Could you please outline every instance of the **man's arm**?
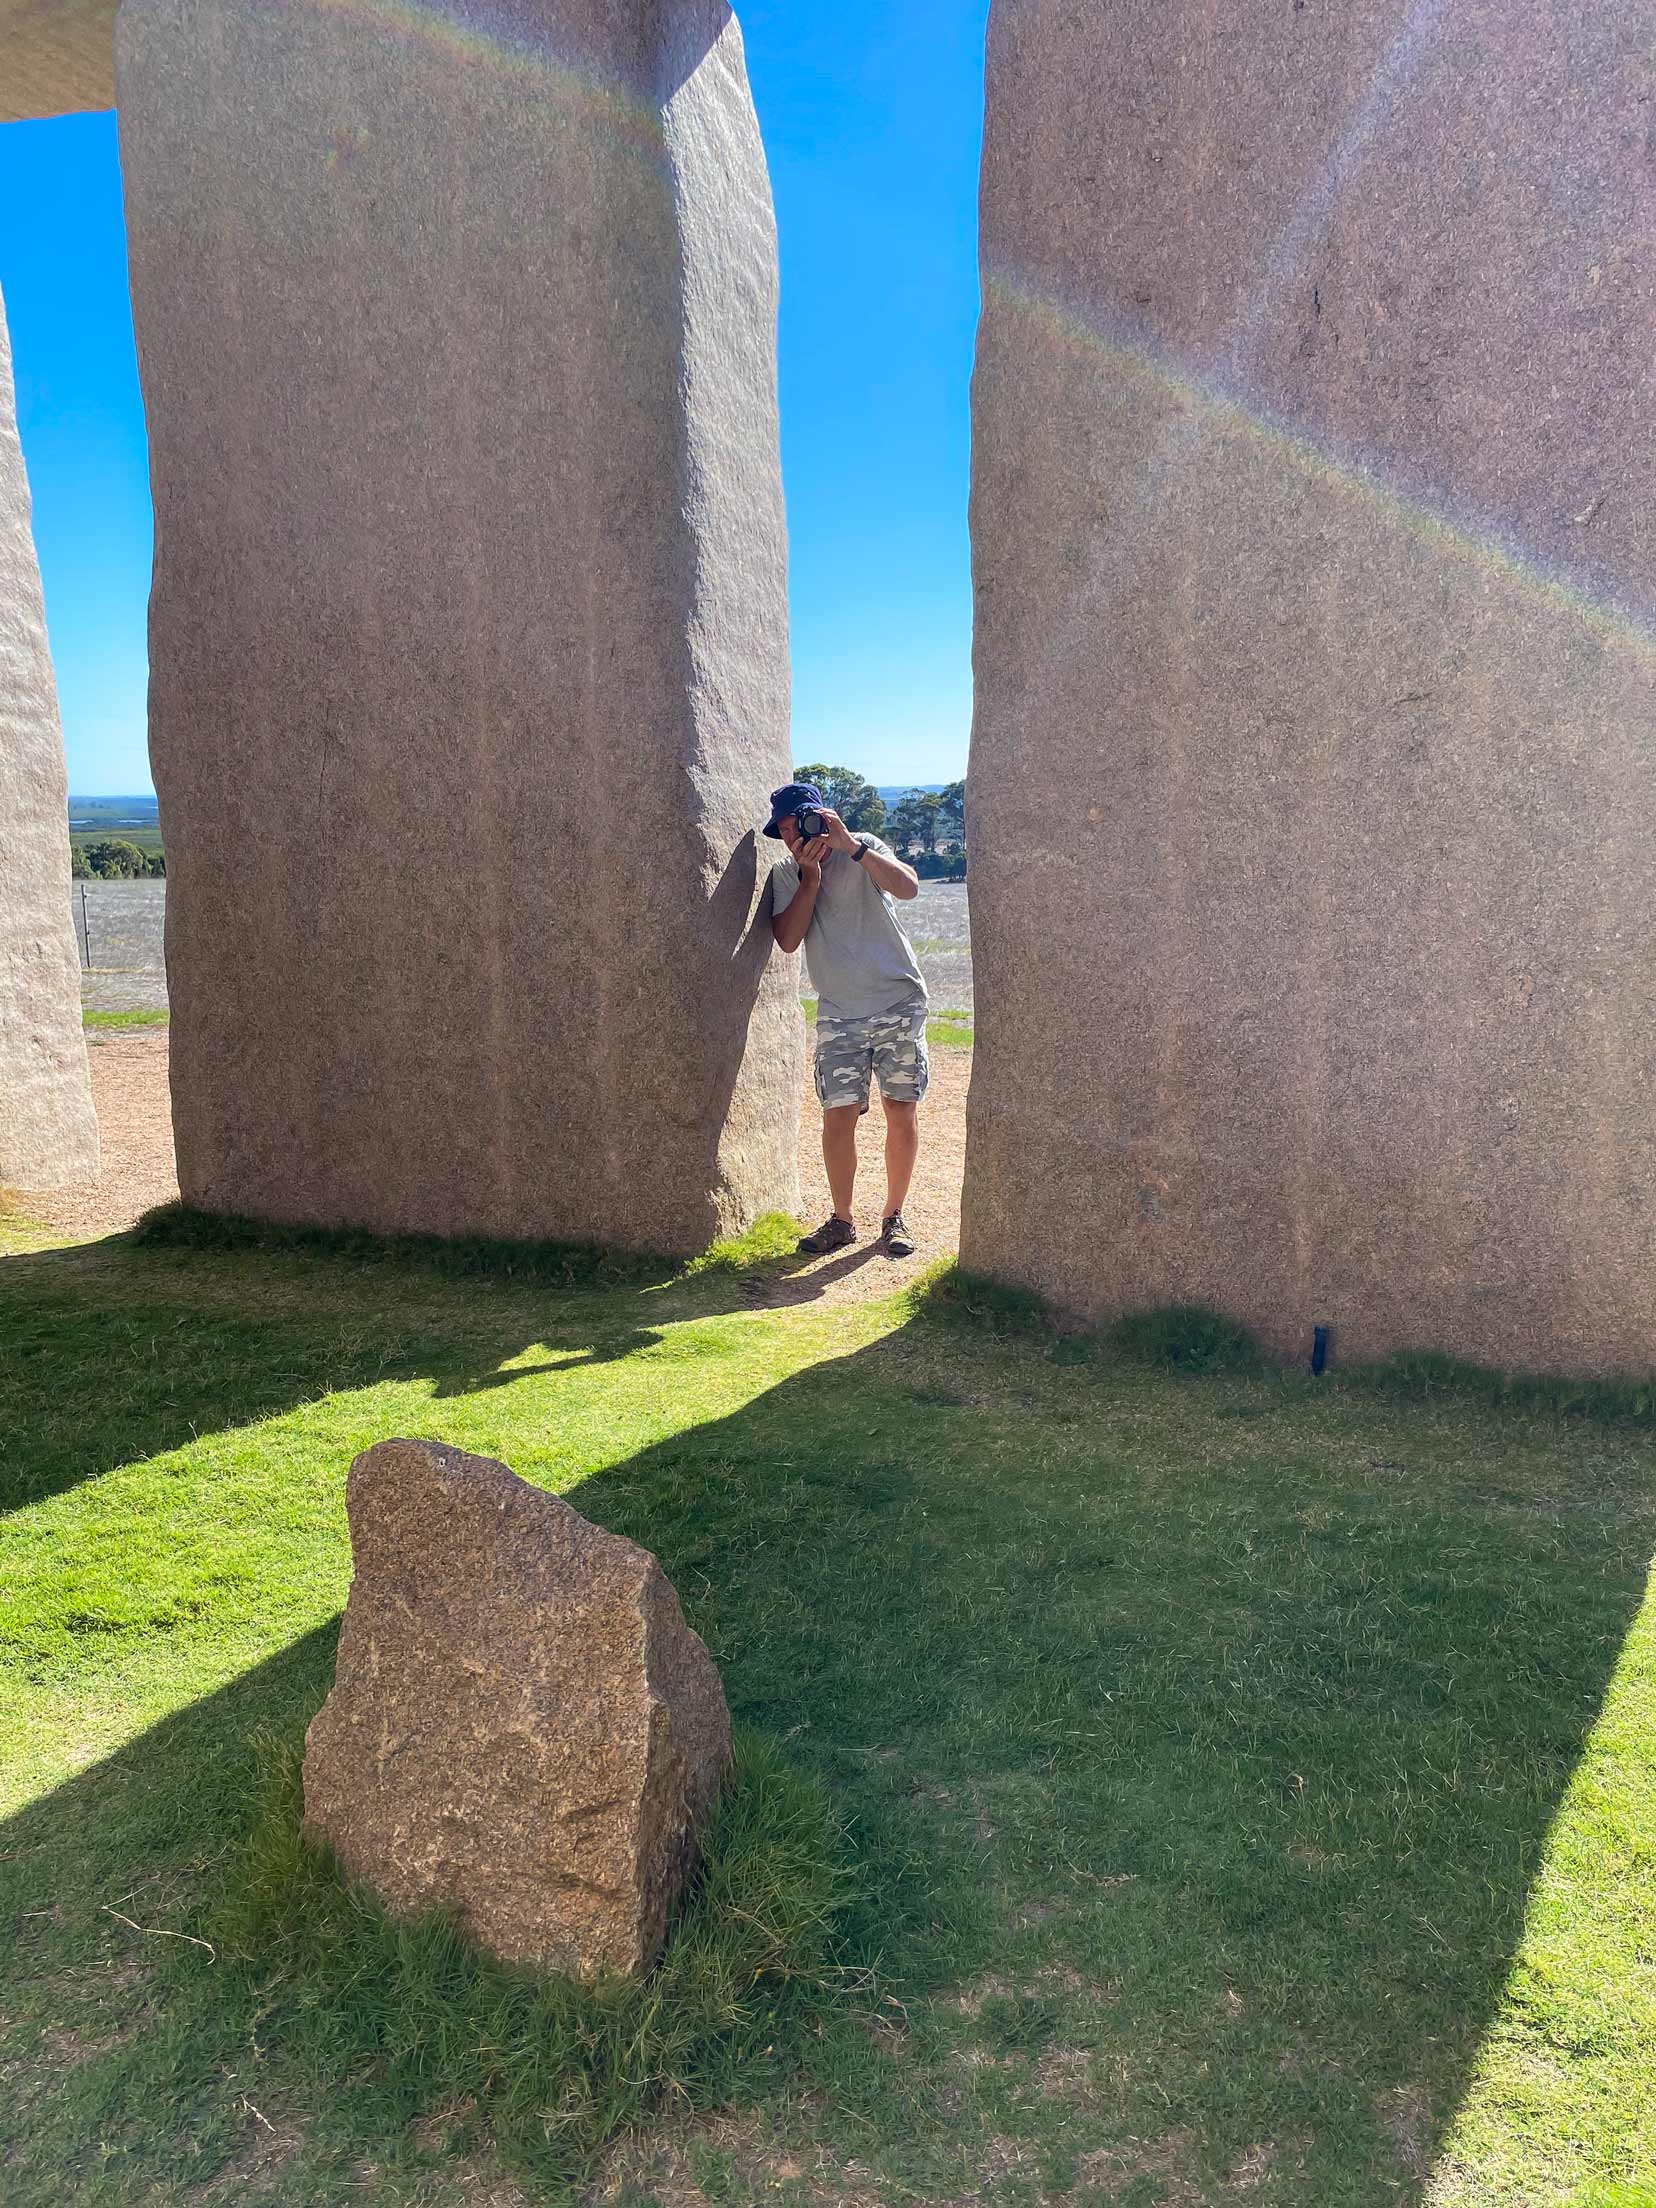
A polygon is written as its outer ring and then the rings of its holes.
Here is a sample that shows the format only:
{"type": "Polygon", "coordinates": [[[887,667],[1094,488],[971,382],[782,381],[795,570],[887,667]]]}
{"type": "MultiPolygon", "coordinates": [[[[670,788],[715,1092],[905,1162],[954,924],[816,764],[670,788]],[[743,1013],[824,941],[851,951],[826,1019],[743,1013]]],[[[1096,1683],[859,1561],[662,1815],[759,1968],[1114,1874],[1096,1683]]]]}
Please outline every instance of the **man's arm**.
{"type": "Polygon", "coordinates": [[[809,929],[822,879],[820,858],[812,860],[802,850],[796,861],[799,877],[795,893],[787,906],[772,916],[773,937],[778,947],[787,954],[799,949],[809,929]]]}
{"type": "Polygon", "coordinates": [[[900,901],[909,901],[918,896],[919,878],[915,871],[895,857],[868,847],[849,831],[836,812],[825,808],[822,816],[826,825],[826,847],[844,852],[859,862],[878,888],[900,901]]]}
{"type": "Polygon", "coordinates": [[[909,901],[917,897],[920,885],[917,873],[910,867],[896,858],[865,847],[861,865],[877,886],[898,901],[909,901]]]}

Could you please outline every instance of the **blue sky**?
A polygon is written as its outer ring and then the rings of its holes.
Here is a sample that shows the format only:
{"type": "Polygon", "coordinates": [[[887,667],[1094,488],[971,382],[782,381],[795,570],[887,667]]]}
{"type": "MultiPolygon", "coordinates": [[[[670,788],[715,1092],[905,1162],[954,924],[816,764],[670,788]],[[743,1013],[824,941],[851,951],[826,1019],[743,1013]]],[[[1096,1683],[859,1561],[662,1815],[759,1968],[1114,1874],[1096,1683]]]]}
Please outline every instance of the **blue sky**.
{"type": "MultiPolygon", "coordinates": [[[[783,288],[780,352],[784,471],[790,522],[795,758],[851,765],[879,783],[940,782],[964,773],[970,710],[970,594],[966,514],[969,374],[977,305],[974,228],[986,0],[892,0],[842,11],[780,0],[738,6],[778,206],[783,288]]],[[[127,296],[113,115],[0,127],[0,265],[73,791],[121,795],[150,788],[144,733],[144,615],[151,538],[143,434],[127,296]]]]}

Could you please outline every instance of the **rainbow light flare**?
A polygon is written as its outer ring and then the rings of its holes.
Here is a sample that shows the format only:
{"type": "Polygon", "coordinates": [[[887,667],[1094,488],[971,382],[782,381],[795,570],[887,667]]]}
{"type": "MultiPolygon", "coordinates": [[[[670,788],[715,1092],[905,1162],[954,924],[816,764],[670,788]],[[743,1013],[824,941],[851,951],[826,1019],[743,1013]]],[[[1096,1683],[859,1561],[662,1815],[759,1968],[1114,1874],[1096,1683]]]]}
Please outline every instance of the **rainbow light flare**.
{"type": "Polygon", "coordinates": [[[1297,425],[1241,398],[1216,378],[1199,373],[1158,345],[1146,330],[1125,323],[1109,329],[1002,273],[987,273],[984,285],[986,298],[1035,323],[1046,340],[1105,363],[1125,380],[1150,386],[1198,414],[1200,427],[1244,435],[1285,465],[1381,510],[1444,557],[1471,564],[1576,619],[1600,640],[1622,646],[1656,663],[1656,626],[1595,593],[1581,578],[1546,560],[1491,523],[1457,515],[1395,485],[1375,468],[1336,455],[1297,425]]]}
{"type": "Polygon", "coordinates": [[[665,161],[665,134],[659,105],[632,88],[589,67],[566,62],[501,28],[487,28],[487,10],[476,0],[270,0],[281,11],[355,21],[371,31],[439,55],[458,67],[514,81],[541,93],[557,106],[578,108],[620,142],[658,167],[665,161]]]}

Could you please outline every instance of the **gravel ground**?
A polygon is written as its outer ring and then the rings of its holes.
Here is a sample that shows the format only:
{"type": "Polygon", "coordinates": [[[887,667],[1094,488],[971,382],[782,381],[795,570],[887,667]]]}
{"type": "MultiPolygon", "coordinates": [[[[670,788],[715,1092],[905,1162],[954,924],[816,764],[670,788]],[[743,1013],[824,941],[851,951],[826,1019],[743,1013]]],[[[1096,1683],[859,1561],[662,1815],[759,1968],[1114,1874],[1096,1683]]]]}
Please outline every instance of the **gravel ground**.
{"type": "MultiPolygon", "coordinates": [[[[83,972],[83,1001],[87,1008],[104,1010],[165,1009],[167,1000],[162,944],[166,884],[163,879],[138,882],[92,881],[72,884],[71,904],[84,962],[90,933],[91,969],[83,972]],[[85,894],[86,926],[82,922],[82,890],[85,894]]],[[[973,1005],[967,890],[964,883],[926,883],[904,916],[935,1008],[970,1010],[973,1005]]]]}
{"type": "MultiPolygon", "coordinates": [[[[922,1152],[906,1216],[919,1244],[914,1258],[896,1264],[880,1256],[874,1241],[884,1192],[879,1107],[862,1123],[856,1214],[864,1238],[858,1245],[785,1274],[756,1277],[751,1292],[756,1306],[819,1300],[852,1301],[880,1295],[957,1246],[969,1051],[937,1047],[932,1054],[932,1087],[922,1114],[922,1152]]],[[[177,1196],[168,1086],[168,1039],[164,1031],[94,1039],[88,1052],[104,1162],[99,1179],[47,1194],[23,1194],[17,1208],[25,1215],[77,1240],[123,1232],[147,1209],[177,1196]]],[[[827,1216],[830,1204],[820,1153],[820,1116],[809,1093],[802,1112],[800,1154],[803,1210],[811,1226],[827,1216]]]]}
{"type": "Polygon", "coordinates": [[[88,1238],[124,1231],[147,1209],[177,1197],[168,1082],[168,1040],[165,1032],[88,1037],[92,1092],[100,1131],[101,1167],[99,1178],[45,1194],[23,1194],[18,1206],[24,1216],[44,1223],[71,1238],[88,1238]]]}

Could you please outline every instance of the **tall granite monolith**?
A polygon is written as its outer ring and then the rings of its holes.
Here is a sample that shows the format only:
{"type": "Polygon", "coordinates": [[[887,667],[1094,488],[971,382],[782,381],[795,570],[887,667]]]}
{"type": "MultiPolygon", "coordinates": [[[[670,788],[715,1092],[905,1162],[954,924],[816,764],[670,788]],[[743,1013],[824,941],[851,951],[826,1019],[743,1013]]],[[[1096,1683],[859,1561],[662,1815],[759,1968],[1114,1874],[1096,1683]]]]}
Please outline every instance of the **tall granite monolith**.
{"type": "Polygon", "coordinates": [[[1418,1347],[1529,1368],[1631,1373],[1656,1367],[1656,838],[1656,390],[1649,373],[1656,230],[1649,105],[1653,4],[1570,12],[1543,0],[1357,0],[1352,6],[996,0],[990,30],[972,506],[977,616],[971,822],[978,1045],[969,1113],[962,1259],[1094,1317],[1189,1300],[1218,1305],[1292,1357],[1326,1324],[1344,1357],[1418,1347]]]}
{"type": "Polygon", "coordinates": [[[27,484],[17,425],[9,332],[0,302],[0,1185],[43,1190],[96,1173],[99,1148],[82,1026],[78,954],[70,910],[70,865],[65,761],[27,484]]]}
{"type": "Polygon", "coordinates": [[[117,31],[117,66],[133,289],[158,530],[151,618],[151,751],[168,841],[173,1103],[181,1190],[192,1205],[276,1220],[688,1250],[794,1197],[801,1026],[788,968],[771,962],[754,833],[788,764],[785,557],[775,394],[776,265],[772,205],[735,22],[712,0],[455,0],[417,11],[269,7],[253,0],[127,0],[117,31]]]}
{"type": "Polygon", "coordinates": [[[0,123],[110,107],[114,104],[112,45],[117,0],[0,0],[0,123]]]}

